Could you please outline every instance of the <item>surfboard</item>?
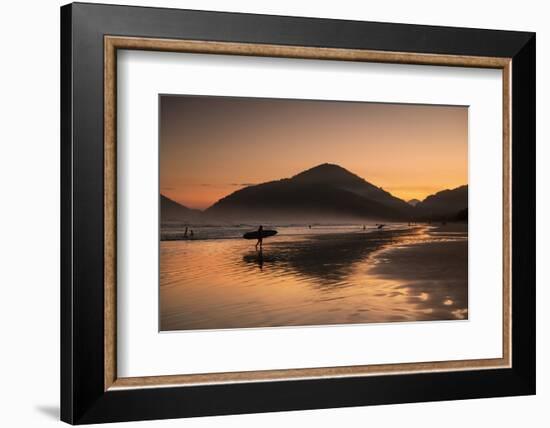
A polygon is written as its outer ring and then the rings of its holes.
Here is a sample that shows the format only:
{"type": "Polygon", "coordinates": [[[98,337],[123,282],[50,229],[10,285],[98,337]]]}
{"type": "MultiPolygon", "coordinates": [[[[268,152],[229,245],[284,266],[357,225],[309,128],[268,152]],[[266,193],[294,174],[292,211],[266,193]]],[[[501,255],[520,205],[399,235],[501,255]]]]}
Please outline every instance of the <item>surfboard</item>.
{"type": "MultiPolygon", "coordinates": [[[[250,232],[244,234],[243,237],[245,239],[257,239],[261,236],[260,235],[258,231],[250,232]]],[[[261,234],[262,238],[265,238],[273,236],[277,234],[277,230],[263,230],[261,234]]]]}

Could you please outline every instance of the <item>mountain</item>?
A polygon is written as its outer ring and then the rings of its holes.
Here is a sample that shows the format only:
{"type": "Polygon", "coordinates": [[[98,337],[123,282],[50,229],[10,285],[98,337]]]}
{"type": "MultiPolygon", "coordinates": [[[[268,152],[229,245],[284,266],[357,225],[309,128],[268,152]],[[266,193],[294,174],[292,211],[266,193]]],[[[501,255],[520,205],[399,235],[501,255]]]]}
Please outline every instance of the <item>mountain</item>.
{"type": "Polygon", "coordinates": [[[348,191],[373,201],[379,202],[385,205],[405,210],[409,209],[407,203],[400,199],[395,197],[381,188],[377,187],[360,177],[337,165],[326,163],[305,171],[294,176],[291,180],[300,183],[305,183],[330,186],[348,191]]]}
{"type": "Polygon", "coordinates": [[[178,221],[185,222],[190,221],[196,219],[200,215],[200,211],[188,208],[176,202],[161,194],[160,197],[160,208],[161,224],[170,221],[178,221]]]}
{"type": "Polygon", "coordinates": [[[468,220],[468,210],[467,208],[458,212],[454,218],[454,220],[458,221],[467,222],[468,220]]]}
{"type": "Polygon", "coordinates": [[[429,196],[415,206],[420,215],[432,217],[445,216],[455,217],[461,211],[467,210],[468,206],[468,185],[464,185],[453,189],[441,191],[429,196]]]}
{"type": "Polygon", "coordinates": [[[408,200],[407,203],[412,206],[415,206],[422,201],[419,200],[417,199],[410,199],[412,200],[408,200]]]}
{"type": "Polygon", "coordinates": [[[219,200],[204,212],[205,216],[223,219],[253,219],[288,220],[292,221],[303,220],[313,221],[318,220],[364,220],[368,219],[405,220],[414,216],[414,208],[382,189],[377,187],[358,176],[337,165],[329,164],[322,164],[298,174],[290,178],[273,181],[243,188],[219,200]]]}

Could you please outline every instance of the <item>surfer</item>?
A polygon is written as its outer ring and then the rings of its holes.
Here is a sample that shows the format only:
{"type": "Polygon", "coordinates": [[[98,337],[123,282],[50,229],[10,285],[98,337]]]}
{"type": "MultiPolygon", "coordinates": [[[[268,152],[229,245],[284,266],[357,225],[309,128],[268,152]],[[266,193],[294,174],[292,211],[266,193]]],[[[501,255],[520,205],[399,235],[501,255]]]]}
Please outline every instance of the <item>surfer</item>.
{"type": "Polygon", "coordinates": [[[261,252],[263,245],[263,239],[269,237],[273,236],[277,234],[277,230],[268,230],[264,229],[263,225],[260,225],[258,229],[252,232],[248,232],[243,235],[243,239],[257,240],[256,245],[256,250],[258,250],[258,245],[261,252]]]}
{"type": "Polygon", "coordinates": [[[257,232],[258,234],[258,240],[255,246],[256,250],[258,249],[258,244],[260,247],[260,251],[262,251],[263,239],[263,227],[264,226],[260,225],[257,232]]]}

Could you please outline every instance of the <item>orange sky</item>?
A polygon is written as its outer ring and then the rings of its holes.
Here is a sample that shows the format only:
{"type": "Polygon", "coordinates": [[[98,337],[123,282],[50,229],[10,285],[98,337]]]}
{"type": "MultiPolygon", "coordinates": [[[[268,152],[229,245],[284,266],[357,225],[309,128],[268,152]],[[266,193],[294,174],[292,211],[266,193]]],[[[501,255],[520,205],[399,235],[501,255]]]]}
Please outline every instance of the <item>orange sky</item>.
{"type": "Polygon", "coordinates": [[[440,190],[467,184],[468,168],[468,107],[433,106],[345,102],[309,101],[221,97],[163,96],[160,101],[160,192],[188,207],[203,209],[225,196],[244,186],[289,177],[322,163],[335,163],[405,200],[414,198],[421,199],[440,190]]]}

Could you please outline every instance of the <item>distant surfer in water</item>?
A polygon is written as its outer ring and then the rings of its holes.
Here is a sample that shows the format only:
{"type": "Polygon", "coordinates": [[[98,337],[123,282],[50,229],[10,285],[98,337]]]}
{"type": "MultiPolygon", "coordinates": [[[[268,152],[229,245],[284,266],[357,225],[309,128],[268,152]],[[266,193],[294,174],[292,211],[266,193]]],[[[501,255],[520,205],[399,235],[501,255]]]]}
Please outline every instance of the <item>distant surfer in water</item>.
{"type": "Polygon", "coordinates": [[[264,226],[260,225],[257,232],[258,234],[258,240],[255,246],[256,250],[258,249],[258,244],[260,247],[260,251],[262,250],[263,242],[263,227],[264,226]]]}

